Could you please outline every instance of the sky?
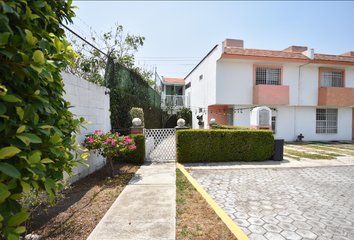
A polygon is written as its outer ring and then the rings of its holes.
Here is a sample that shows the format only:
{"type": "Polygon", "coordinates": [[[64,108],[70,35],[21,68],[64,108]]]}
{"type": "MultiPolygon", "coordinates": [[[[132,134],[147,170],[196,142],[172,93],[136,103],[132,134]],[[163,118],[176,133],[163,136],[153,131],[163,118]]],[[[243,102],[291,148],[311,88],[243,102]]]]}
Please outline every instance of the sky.
{"type": "Polygon", "coordinates": [[[287,2],[277,1],[136,1],[73,1],[73,4],[79,8],[75,10],[76,16],[73,20],[75,24],[67,26],[81,35],[90,34],[90,28],[102,34],[111,30],[117,23],[123,26],[124,32],[145,37],[146,39],[144,44],[135,55],[137,65],[157,69],[157,73],[161,76],[167,77],[184,78],[215,45],[219,44],[227,38],[244,40],[244,47],[261,49],[282,50],[292,45],[314,47],[315,53],[330,54],[338,55],[350,51],[354,51],[354,1],[293,1],[287,2]]]}

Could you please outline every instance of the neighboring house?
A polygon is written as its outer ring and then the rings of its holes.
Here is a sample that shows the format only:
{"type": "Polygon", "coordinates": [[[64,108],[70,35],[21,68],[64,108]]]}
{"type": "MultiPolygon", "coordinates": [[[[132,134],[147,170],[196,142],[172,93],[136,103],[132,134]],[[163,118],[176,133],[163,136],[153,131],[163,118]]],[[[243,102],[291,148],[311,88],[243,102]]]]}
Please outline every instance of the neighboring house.
{"type": "Polygon", "coordinates": [[[161,104],[161,108],[165,111],[168,106],[172,107],[173,110],[177,110],[181,108],[187,104],[186,98],[184,92],[185,94],[185,84],[184,79],[180,78],[166,78],[162,77],[162,83],[161,104]]]}
{"type": "Polygon", "coordinates": [[[304,136],[304,140],[352,140],[354,133],[353,115],[354,99],[354,52],[349,52],[339,55],[318,54],[306,47],[292,46],[281,51],[243,48],[243,40],[227,39],[220,44],[215,46],[185,78],[185,92],[181,91],[181,95],[187,95],[189,100],[187,106],[191,108],[193,115],[193,128],[209,128],[210,119],[215,117],[216,123],[247,127],[250,126],[250,112],[253,107],[260,106],[266,106],[272,109],[272,126],[275,136],[283,138],[287,141],[295,140],[300,133],[304,136]],[[196,118],[203,115],[204,123],[200,127],[196,118]]]}

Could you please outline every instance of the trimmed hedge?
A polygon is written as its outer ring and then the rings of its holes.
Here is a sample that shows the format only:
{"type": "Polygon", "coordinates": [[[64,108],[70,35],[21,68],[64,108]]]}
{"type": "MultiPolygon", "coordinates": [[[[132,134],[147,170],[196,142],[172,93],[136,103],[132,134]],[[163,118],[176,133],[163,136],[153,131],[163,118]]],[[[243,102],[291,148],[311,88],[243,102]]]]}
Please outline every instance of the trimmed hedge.
{"type": "Polygon", "coordinates": [[[199,130],[192,129],[188,130],[181,130],[177,131],[177,161],[181,163],[192,162],[216,162],[239,161],[261,161],[270,159],[274,152],[274,137],[272,131],[268,130],[236,130],[232,131],[228,130],[199,130]]]}
{"type": "Polygon", "coordinates": [[[244,130],[248,130],[251,128],[247,127],[234,126],[228,125],[224,125],[214,124],[213,126],[212,124],[212,129],[231,129],[244,130]]]}
{"type": "Polygon", "coordinates": [[[145,135],[143,134],[131,134],[133,135],[129,135],[129,138],[133,139],[137,148],[136,150],[132,151],[127,154],[127,161],[137,164],[143,164],[145,159],[145,135]]]}

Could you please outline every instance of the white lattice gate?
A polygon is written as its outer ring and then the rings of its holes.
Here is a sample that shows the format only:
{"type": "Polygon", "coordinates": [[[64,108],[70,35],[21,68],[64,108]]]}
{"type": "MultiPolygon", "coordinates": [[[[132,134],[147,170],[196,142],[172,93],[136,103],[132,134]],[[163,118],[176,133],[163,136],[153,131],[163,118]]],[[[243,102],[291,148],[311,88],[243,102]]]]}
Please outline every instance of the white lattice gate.
{"type": "Polygon", "coordinates": [[[163,129],[144,129],[145,139],[145,150],[146,148],[145,156],[146,160],[176,160],[176,129],[172,128],[165,128],[163,129]]]}

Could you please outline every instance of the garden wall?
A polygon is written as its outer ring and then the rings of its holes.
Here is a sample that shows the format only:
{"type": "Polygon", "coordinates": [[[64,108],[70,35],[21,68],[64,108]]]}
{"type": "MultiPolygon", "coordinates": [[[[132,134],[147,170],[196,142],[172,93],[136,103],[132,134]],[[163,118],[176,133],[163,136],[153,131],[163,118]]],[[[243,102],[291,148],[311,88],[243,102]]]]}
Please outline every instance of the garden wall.
{"type": "MultiPolygon", "coordinates": [[[[64,88],[66,92],[63,98],[74,106],[71,110],[71,112],[77,115],[76,118],[84,117],[88,121],[92,122],[85,127],[88,129],[81,129],[81,134],[77,135],[76,142],[80,144],[84,142],[85,135],[92,134],[97,130],[102,130],[102,132],[108,132],[111,130],[109,106],[110,102],[109,94],[105,95],[105,93],[108,89],[79,78],[70,74],[62,73],[63,80],[65,84],[64,88]]],[[[88,159],[87,163],[89,167],[81,164],[74,170],[75,176],[70,182],[74,182],[99,169],[105,165],[105,158],[96,155],[90,150],[91,155],[88,159]]]]}

